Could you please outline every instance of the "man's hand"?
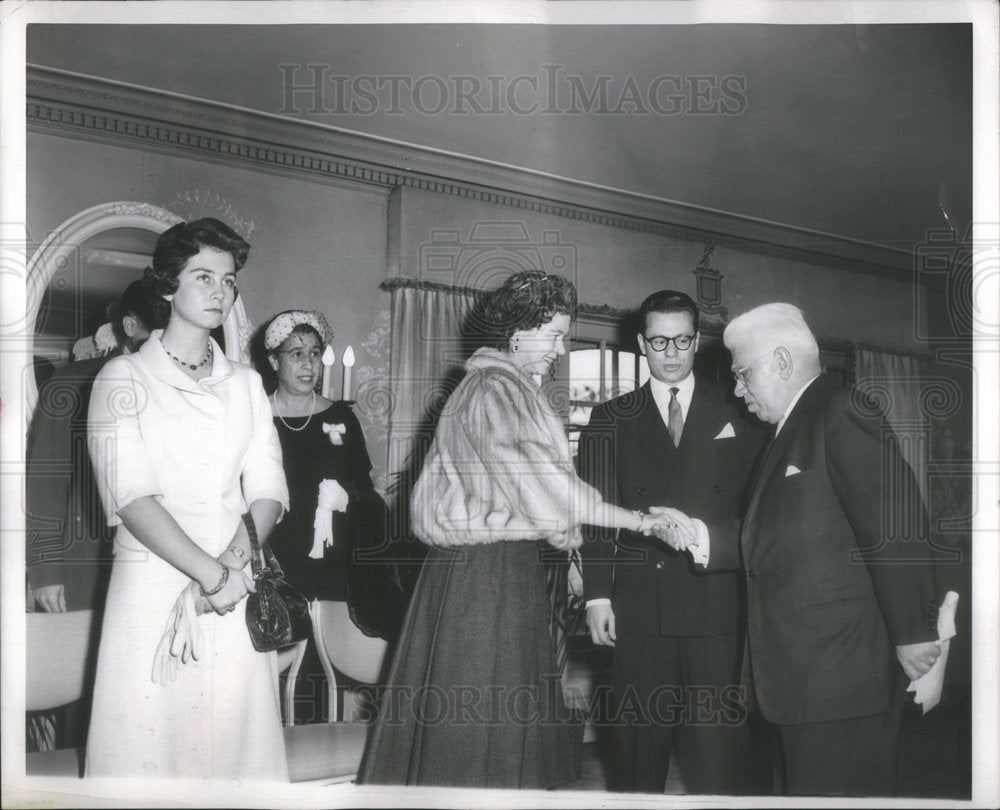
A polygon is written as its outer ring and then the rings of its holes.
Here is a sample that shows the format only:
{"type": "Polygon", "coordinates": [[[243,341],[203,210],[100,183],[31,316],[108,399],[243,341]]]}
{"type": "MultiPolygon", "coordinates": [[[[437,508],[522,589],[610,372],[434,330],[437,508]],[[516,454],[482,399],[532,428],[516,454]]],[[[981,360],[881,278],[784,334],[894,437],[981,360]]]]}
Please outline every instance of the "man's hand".
{"type": "Polygon", "coordinates": [[[41,607],[43,611],[53,613],[67,612],[64,584],[60,584],[45,586],[35,589],[33,593],[36,600],[41,607]]]}
{"type": "Polygon", "coordinates": [[[587,621],[593,642],[598,645],[609,646],[615,646],[616,635],[615,628],[615,617],[611,605],[607,603],[599,603],[587,607],[587,621]]]}
{"type": "Polygon", "coordinates": [[[679,510],[668,507],[650,507],[650,513],[663,521],[655,527],[653,532],[656,537],[678,551],[684,551],[694,542],[697,536],[694,524],[688,516],[679,510]]]}
{"type": "Polygon", "coordinates": [[[933,641],[906,645],[900,645],[896,647],[897,658],[905,673],[910,680],[916,680],[929,671],[935,663],[941,652],[940,642],[933,641]]]}

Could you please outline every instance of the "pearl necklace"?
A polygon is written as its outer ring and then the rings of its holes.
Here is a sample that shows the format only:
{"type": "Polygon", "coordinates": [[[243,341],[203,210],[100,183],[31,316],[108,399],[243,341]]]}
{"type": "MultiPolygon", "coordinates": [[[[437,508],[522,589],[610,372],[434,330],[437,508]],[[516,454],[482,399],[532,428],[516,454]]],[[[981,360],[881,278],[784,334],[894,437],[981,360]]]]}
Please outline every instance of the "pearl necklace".
{"type": "Polygon", "coordinates": [[[289,430],[295,432],[299,432],[305,429],[311,421],[316,402],[316,394],[314,390],[312,393],[312,400],[311,409],[305,423],[300,427],[293,427],[287,423],[277,410],[276,391],[271,394],[272,402],[274,406],[274,413],[284,426],[289,430]]]}
{"type": "Polygon", "coordinates": [[[212,347],[211,343],[208,343],[206,353],[202,360],[196,364],[188,363],[188,362],[173,354],[161,341],[161,345],[170,358],[182,365],[187,367],[194,371],[195,371],[206,364],[212,356],[212,347]]]}

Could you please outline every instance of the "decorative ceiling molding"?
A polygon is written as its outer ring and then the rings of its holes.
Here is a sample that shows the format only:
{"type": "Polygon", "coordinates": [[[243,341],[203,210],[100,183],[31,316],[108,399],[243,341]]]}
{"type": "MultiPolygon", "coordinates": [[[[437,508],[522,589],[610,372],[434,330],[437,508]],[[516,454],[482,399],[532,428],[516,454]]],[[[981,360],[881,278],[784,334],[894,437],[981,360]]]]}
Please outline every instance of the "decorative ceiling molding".
{"type": "Polygon", "coordinates": [[[38,66],[29,66],[27,77],[27,129],[216,161],[237,162],[257,170],[297,175],[324,182],[362,184],[385,190],[401,186],[470,198],[509,207],[727,248],[907,280],[912,277],[912,258],[906,251],[554,176],[543,173],[211,101],[38,66]]]}

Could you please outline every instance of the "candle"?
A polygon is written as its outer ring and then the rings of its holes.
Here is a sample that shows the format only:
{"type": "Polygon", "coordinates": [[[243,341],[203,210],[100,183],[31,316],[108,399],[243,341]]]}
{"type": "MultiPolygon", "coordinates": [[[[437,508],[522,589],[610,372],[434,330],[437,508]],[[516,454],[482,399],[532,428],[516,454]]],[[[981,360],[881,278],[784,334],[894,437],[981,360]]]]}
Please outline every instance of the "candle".
{"type": "Polygon", "coordinates": [[[355,362],[354,352],[351,346],[347,346],[343,356],[343,380],[342,399],[349,402],[351,398],[351,378],[352,368],[355,362]]]}
{"type": "Polygon", "coordinates": [[[323,369],[321,392],[322,397],[331,398],[331,385],[332,371],[335,361],[335,353],[330,344],[327,344],[321,358],[323,369]]]}

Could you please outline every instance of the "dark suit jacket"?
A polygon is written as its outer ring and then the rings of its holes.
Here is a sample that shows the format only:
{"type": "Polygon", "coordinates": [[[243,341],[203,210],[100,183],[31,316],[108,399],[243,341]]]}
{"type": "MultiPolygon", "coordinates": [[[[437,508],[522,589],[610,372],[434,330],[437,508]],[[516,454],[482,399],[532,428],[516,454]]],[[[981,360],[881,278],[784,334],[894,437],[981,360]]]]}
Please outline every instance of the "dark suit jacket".
{"type": "MultiPolygon", "coordinates": [[[[821,376],[804,392],[779,434],[763,454],[752,488],[740,543],[747,581],[749,653],[759,705],[766,719],[784,725],[835,720],[881,713],[889,710],[893,684],[899,669],[892,646],[935,639],[937,598],[931,548],[924,540],[892,538],[892,534],[920,525],[922,507],[910,468],[900,457],[890,431],[875,410],[848,390],[836,388],[821,376]]],[[[713,545],[711,567],[726,564],[724,548],[713,545]]]]}
{"type": "MultiPolygon", "coordinates": [[[[726,400],[723,387],[698,377],[679,446],[675,450],[648,384],[635,391],[596,407],[580,438],[578,460],[581,477],[600,490],[605,499],[628,509],[648,510],[652,506],[672,506],[706,522],[712,542],[735,547],[744,490],[765,434],[737,403],[726,400]],[[729,425],[734,435],[729,438],[717,438],[729,425]]],[[[693,563],[688,553],[677,553],[658,540],[622,530],[616,541],[615,531],[585,526],[582,555],[585,598],[611,597],[618,635],[708,636],[740,631],[741,595],[736,572],[707,573],[693,563]]]]}
{"type": "Polygon", "coordinates": [[[71,363],[57,370],[41,387],[30,430],[26,476],[27,534],[26,558],[30,586],[34,588],[63,583],[68,610],[97,608],[102,605],[107,576],[110,570],[112,529],[108,527],[93,476],[87,444],[87,412],[93,381],[110,356],[71,363]]]}

